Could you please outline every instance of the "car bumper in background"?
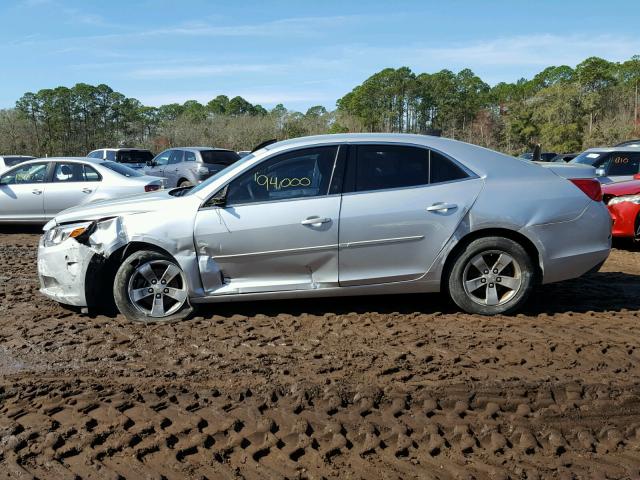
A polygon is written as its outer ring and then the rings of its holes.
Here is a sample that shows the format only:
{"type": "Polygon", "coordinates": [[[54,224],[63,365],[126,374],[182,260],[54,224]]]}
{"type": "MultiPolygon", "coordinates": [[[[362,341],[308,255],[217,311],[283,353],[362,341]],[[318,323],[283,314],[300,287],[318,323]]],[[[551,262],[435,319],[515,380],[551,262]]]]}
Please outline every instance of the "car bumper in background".
{"type": "Polygon", "coordinates": [[[637,232],[637,220],[640,214],[640,205],[630,202],[622,202],[608,207],[609,212],[613,221],[612,234],[616,237],[635,237],[637,232]]]}
{"type": "Polygon", "coordinates": [[[38,274],[41,286],[40,292],[49,298],[64,304],[76,306],[86,306],[85,280],[88,267],[95,252],[87,246],[83,245],[72,239],[68,239],[58,245],[51,247],[45,247],[41,241],[38,251],[38,274]]]}
{"type": "Polygon", "coordinates": [[[576,278],[594,270],[594,267],[600,266],[609,257],[611,246],[611,218],[603,203],[592,201],[578,218],[570,221],[531,226],[525,229],[525,233],[537,239],[543,245],[542,256],[543,277],[542,284],[551,283],[576,278]]]}

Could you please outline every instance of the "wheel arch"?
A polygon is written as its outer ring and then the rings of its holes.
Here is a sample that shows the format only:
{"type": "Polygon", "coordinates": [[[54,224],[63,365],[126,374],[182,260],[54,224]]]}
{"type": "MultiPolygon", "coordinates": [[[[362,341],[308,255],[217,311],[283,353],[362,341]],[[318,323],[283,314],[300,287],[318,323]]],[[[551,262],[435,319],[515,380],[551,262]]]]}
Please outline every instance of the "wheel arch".
{"type": "Polygon", "coordinates": [[[543,270],[540,252],[534,243],[527,237],[519,232],[505,228],[486,228],[470,232],[460,239],[452,249],[448,253],[442,270],[442,274],[440,280],[440,291],[448,293],[448,280],[450,272],[457,257],[470,243],[480,238],[493,237],[501,237],[510,239],[521,245],[530,256],[536,268],[535,277],[537,284],[541,281],[543,274],[543,270]]]}
{"type": "Polygon", "coordinates": [[[86,273],[85,282],[85,294],[88,307],[98,307],[110,310],[115,308],[112,288],[116,273],[123,261],[132,254],[139,251],[145,250],[158,252],[171,258],[177,262],[174,256],[165,249],[155,244],[142,241],[132,241],[122,246],[113,252],[107,257],[97,254],[92,257],[86,273]],[[108,292],[107,296],[104,292],[108,292]]]}

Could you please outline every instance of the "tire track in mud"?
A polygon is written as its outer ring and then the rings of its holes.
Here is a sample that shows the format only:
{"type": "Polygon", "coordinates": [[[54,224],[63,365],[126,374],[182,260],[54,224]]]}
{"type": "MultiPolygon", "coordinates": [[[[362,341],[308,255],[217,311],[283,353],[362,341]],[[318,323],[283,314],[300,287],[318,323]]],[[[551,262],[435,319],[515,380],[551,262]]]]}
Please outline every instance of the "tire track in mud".
{"type": "Polygon", "coordinates": [[[640,384],[615,390],[605,385],[538,385],[512,384],[510,388],[462,385],[400,393],[394,389],[363,388],[357,392],[340,390],[335,387],[289,393],[276,389],[266,396],[255,395],[249,390],[231,395],[214,389],[157,386],[146,390],[130,385],[57,381],[14,385],[2,389],[3,406],[0,410],[0,441],[3,462],[12,478],[297,478],[344,477],[346,472],[358,478],[397,476],[404,478],[548,478],[570,472],[582,478],[634,478],[640,474],[640,384]]]}

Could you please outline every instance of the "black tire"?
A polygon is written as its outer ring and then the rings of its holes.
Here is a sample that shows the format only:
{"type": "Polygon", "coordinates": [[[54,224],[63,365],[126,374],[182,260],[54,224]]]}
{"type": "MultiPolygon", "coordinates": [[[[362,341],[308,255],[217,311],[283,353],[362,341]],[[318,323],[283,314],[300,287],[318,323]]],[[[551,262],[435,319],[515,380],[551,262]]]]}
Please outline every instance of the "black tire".
{"type": "Polygon", "coordinates": [[[160,285],[160,280],[156,280],[156,284],[148,286],[155,288],[166,288],[165,291],[187,289],[186,278],[176,261],[167,255],[154,251],[143,250],[133,253],[124,260],[116,272],[113,287],[113,294],[115,303],[119,311],[130,321],[145,323],[166,323],[179,321],[184,319],[192,313],[193,309],[189,302],[188,294],[182,304],[168,295],[161,294],[161,300],[157,301],[170,304],[166,316],[153,316],[154,297],[160,294],[154,293],[144,299],[139,300],[138,306],[134,303],[129,293],[130,286],[134,287],[133,282],[140,282],[142,276],[138,269],[146,265],[153,266],[157,270],[159,265],[166,266],[173,265],[179,271],[167,285],[160,285]],[[142,302],[151,302],[151,311],[145,314],[142,307],[142,302]]]}
{"type": "Polygon", "coordinates": [[[519,243],[505,237],[484,237],[471,242],[456,255],[449,273],[446,284],[451,298],[459,308],[469,313],[485,315],[508,314],[515,312],[525,303],[535,284],[536,270],[531,257],[519,243]],[[510,258],[514,261],[503,267],[502,264],[510,258]],[[476,264],[488,266],[488,270],[478,268],[476,264]]]}
{"type": "Polygon", "coordinates": [[[193,186],[193,183],[188,180],[184,179],[178,183],[178,187],[182,188],[183,187],[188,187],[193,186]]]}

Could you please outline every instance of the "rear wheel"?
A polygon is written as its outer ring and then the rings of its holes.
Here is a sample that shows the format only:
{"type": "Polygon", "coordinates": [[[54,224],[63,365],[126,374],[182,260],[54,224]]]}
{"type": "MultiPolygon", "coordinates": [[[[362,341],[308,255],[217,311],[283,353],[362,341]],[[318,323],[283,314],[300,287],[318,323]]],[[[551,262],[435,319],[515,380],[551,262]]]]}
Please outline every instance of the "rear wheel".
{"type": "Polygon", "coordinates": [[[486,237],[471,242],[457,255],[450,272],[448,280],[448,287],[451,298],[462,309],[470,313],[486,315],[505,314],[513,312],[522,306],[533,289],[535,277],[535,267],[530,257],[524,248],[513,240],[501,237],[486,237]]]}
{"type": "Polygon", "coordinates": [[[114,299],[119,311],[128,319],[132,321],[148,323],[177,321],[185,318],[194,310],[189,303],[186,278],[181,268],[171,257],[155,251],[138,251],[126,258],[119,268],[116,274],[113,287],[114,299]]]}

